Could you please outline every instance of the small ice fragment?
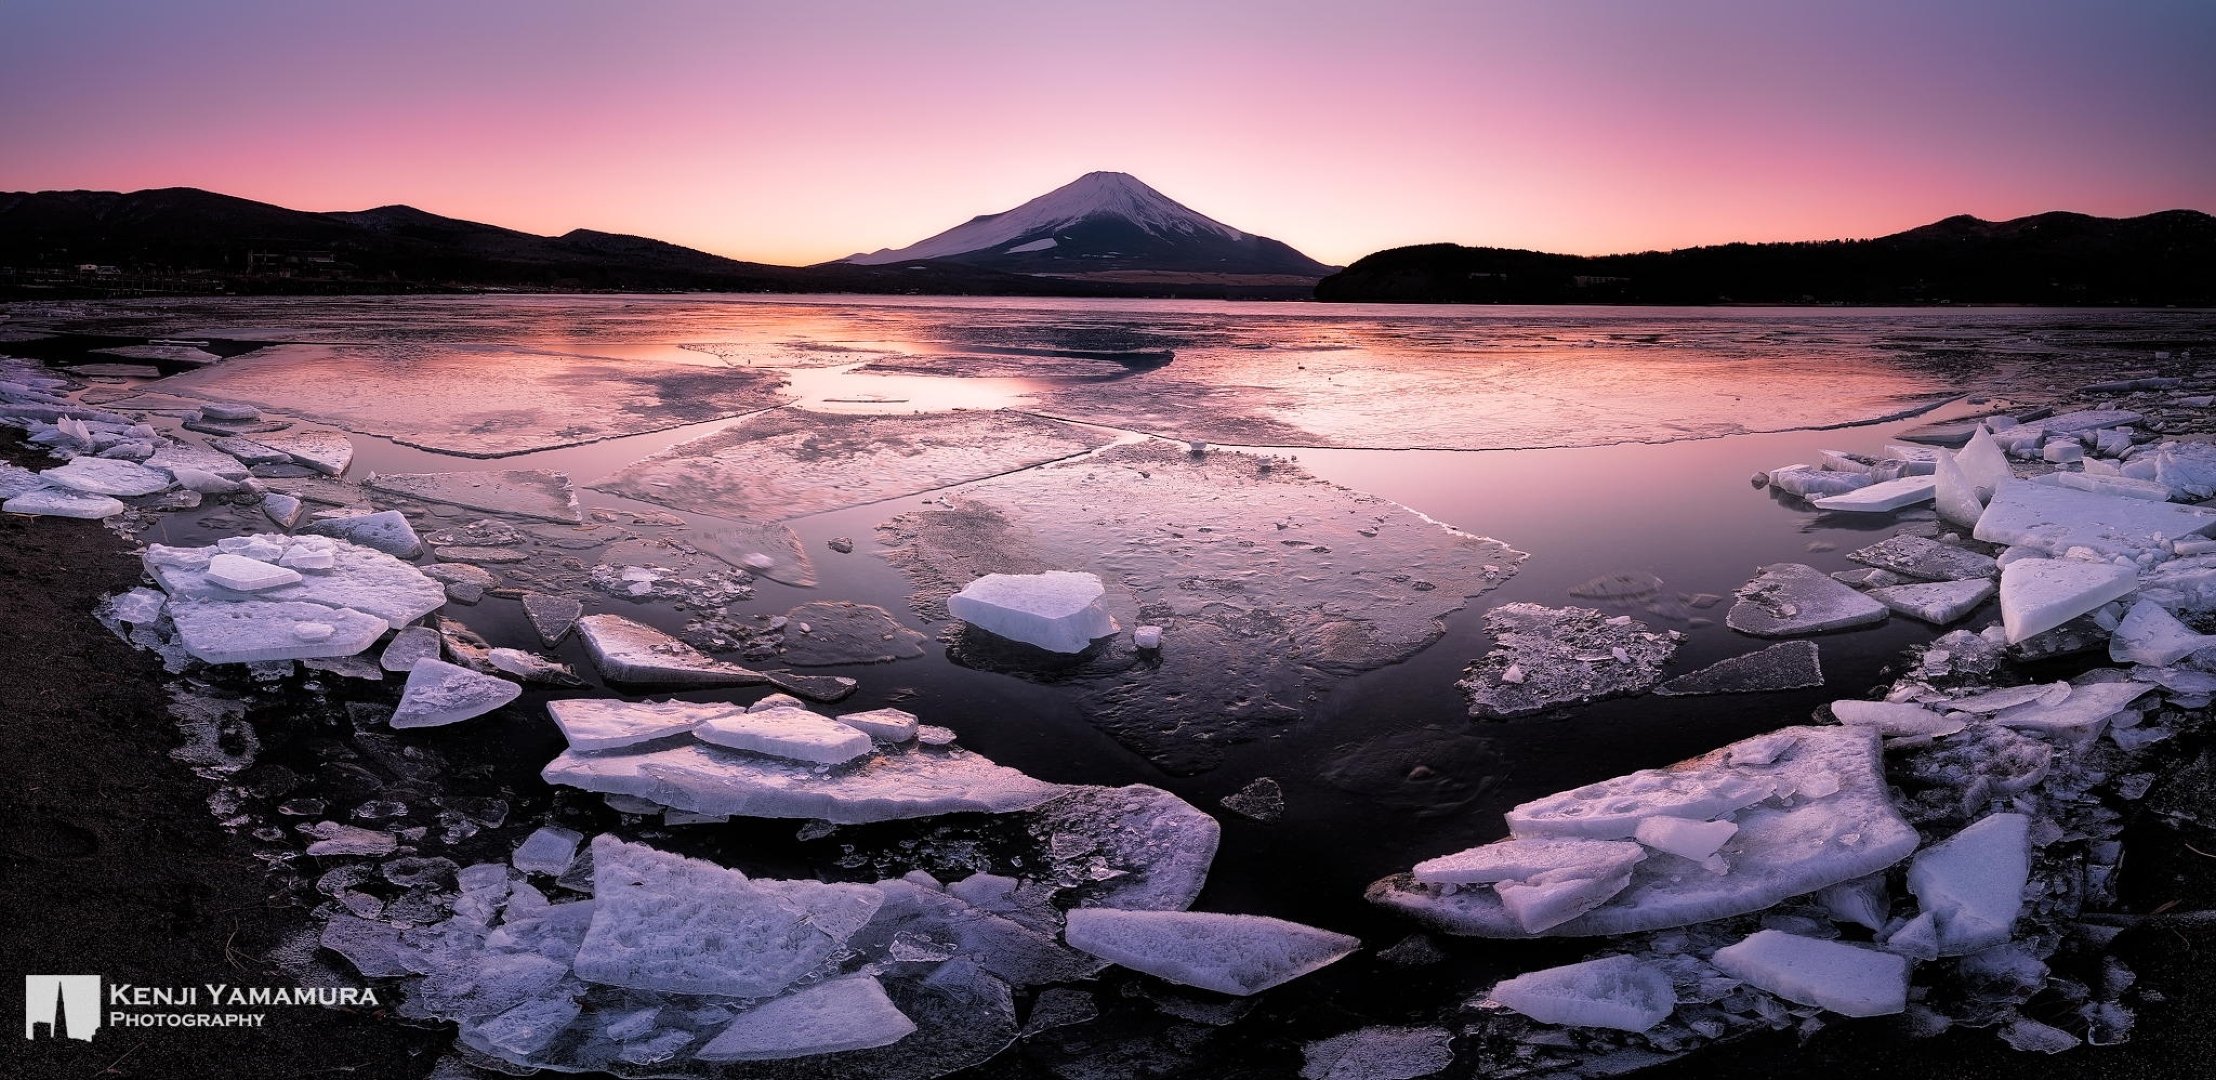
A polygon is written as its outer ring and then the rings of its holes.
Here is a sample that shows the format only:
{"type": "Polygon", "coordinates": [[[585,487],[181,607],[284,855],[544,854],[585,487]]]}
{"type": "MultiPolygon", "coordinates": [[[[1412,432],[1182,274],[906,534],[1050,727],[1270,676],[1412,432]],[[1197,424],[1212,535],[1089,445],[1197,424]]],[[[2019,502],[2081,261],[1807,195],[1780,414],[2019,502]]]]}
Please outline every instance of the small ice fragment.
{"type": "Polygon", "coordinates": [[[532,832],[515,850],[512,861],[516,868],[527,873],[537,873],[557,876],[567,871],[574,861],[583,836],[577,831],[555,826],[544,826],[532,832]]]}
{"type": "Polygon", "coordinates": [[[839,723],[859,730],[872,738],[894,743],[902,743],[915,739],[919,725],[916,716],[898,708],[881,708],[874,710],[844,714],[833,718],[839,723]]]}
{"type": "Polygon", "coordinates": [[[1813,939],[1764,929],[1735,944],[1719,949],[1711,958],[1715,966],[1731,976],[1790,1001],[1857,1017],[1896,1014],[1905,1010],[1910,968],[1906,957],[1838,942],[1813,939]]]}
{"type": "Polygon", "coordinates": [[[2029,819],[2022,814],[2002,813],[1988,816],[1915,856],[1908,872],[1908,884],[1925,911],[1934,916],[1942,955],[1959,955],[1977,951],[2008,941],[2023,906],[2023,894],[2029,873],[2029,819]]]}
{"type": "Polygon", "coordinates": [[[1738,832],[1739,826],[1729,821],[1699,822],[1671,816],[1656,816],[1640,822],[1634,834],[1640,844],[1696,862],[1703,862],[1716,855],[1723,845],[1738,832]]]}
{"type": "Polygon", "coordinates": [[[825,981],[741,1013],[694,1056],[704,1062],[771,1060],[816,1056],[889,1045],[900,1041],[916,1030],[916,1024],[893,1005],[875,976],[856,974],[825,981]]]}
{"type": "Polygon", "coordinates": [[[219,553],[210,560],[206,573],[208,580],[223,587],[242,592],[257,592],[299,582],[303,576],[297,571],[229,553],[219,553]]]}
{"type": "Polygon", "coordinates": [[[515,700],[521,693],[520,685],[433,658],[425,657],[416,661],[410,669],[402,698],[389,723],[396,729],[441,726],[483,715],[515,700]]]}
{"type": "Polygon", "coordinates": [[[1360,948],[1360,939],[1287,921],[1259,916],[1176,911],[1126,910],[1093,907],[1070,910],[1064,937],[1071,947],[1131,969],[1181,984],[1238,996],[1251,995],[1329,965],[1360,948]]]}
{"type": "Polygon", "coordinates": [[[989,574],[976,579],[946,600],[950,615],[997,636],[1062,653],[1082,653],[1094,640],[1117,631],[1104,602],[1105,591],[1097,574],[1068,571],[1049,571],[1039,574],[989,574]]]}
{"type": "Polygon", "coordinates": [[[1653,1028],[1673,1013],[1678,1000],[1669,974],[1654,964],[1628,956],[1614,956],[1527,973],[1498,983],[1488,995],[1491,1002],[1545,1023],[1640,1032],[1653,1028]]]}
{"type": "Polygon", "coordinates": [[[1136,648],[1151,650],[1160,648],[1164,628],[1154,625],[1143,625],[1136,628],[1133,632],[1133,642],[1136,648]]]}

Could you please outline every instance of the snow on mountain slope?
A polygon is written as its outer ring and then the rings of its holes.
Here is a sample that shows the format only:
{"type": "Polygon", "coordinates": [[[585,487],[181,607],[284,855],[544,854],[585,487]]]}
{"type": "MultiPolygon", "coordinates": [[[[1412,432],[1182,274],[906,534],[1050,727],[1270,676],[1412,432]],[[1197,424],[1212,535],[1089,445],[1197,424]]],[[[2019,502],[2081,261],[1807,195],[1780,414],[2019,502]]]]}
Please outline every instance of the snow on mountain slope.
{"type": "Polygon", "coordinates": [[[1125,173],[1093,172],[1006,212],[982,216],[910,246],[854,255],[842,261],[865,266],[929,260],[952,260],[1016,272],[1065,274],[1128,270],[1166,270],[1222,273],[1319,274],[1330,270],[1277,241],[1248,234],[1191,210],[1125,173]]]}

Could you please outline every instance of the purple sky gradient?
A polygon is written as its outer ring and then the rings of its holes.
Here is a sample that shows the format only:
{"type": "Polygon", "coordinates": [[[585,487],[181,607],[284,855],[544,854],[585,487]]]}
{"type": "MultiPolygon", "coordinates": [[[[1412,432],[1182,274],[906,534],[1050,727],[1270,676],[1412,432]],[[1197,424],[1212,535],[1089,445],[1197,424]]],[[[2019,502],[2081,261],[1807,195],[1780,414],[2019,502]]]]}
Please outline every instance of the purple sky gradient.
{"type": "Polygon", "coordinates": [[[0,18],[0,189],[201,187],[305,209],[357,209],[394,202],[546,234],[582,227],[646,234],[740,258],[804,263],[916,240],[978,214],[1003,210],[1092,169],[1126,170],[1200,211],[1338,263],[1387,246],[1438,240],[1580,252],[1883,234],[1963,211],[1995,219],[2060,208],[2117,216],[2216,203],[2216,2],[1882,2],[1207,3],[901,2],[591,4],[545,0],[128,3],[10,0],[0,18]]]}

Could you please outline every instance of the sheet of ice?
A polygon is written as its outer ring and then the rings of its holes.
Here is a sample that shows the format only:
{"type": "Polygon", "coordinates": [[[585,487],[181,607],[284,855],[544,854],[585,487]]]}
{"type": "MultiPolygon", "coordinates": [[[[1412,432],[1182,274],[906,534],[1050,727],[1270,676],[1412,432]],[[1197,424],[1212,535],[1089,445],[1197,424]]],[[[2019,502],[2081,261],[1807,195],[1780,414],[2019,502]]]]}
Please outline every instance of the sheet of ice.
{"type": "Polygon", "coordinates": [[[559,644],[571,631],[582,612],[582,603],[572,598],[538,593],[525,593],[521,599],[521,606],[543,644],[551,648],[559,644]]]}
{"type": "MultiPolygon", "coordinates": [[[[578,444],[698,423],[779,405],[782,379],[775,371],[734,369],[716,362],[686,363],[659,356],[611,356],[489,343],[427,341],[404,329],[386,343],[371,345],[282,344],[167,379],[163,385],[174,392],[248,402],[423,448],[476,457],[490,457],[578,444]]],[[[566,332],[553,335],[568,344],[576,339],[566,332]]]]}
{"type": "Polygon", "coordinates": [[[1727,974],[1790,1001],[1856,1017],[1887,1015],[1904,1012],[1909,982],[1909,961],[1902,956],[1836,941],[1820,940],[1764,929],[1713,954],[1711,962],[1727,974]]]}
{"type": "Polygon", "coordinates": [[[1726,616],[1726,625],[1741,632],[1763,636],[1788,636],[1852,628],[1884,621],[1888,608],[1804,564],[1780,563],[1762,567],[1757,577],[1736,591],[1737,600],[1726,616]]]}
{"type": "Polygon", "coordinates": [[[952,956],[959,956],[1018,987],[1073,981],[1097,975],[1105,963],[1064,946],[1058,939],[1061,915],[1016,879],[974,874],[945,887],[921,872],[875,883],[884,899],[871,923],[849,940],[848,947],[869,966],[889,977],[927,972],[952,956]]]}
{"type": "Polygon", "coordinates": [[[1414,881],[1427,884],[1483,884],[1526,879],[1540,874],[1567,869],[1580,869],[1611,876],[1625,872],[1648,856],[1639,844],[1621,841],[1558,837],[1554,838],[1511,838],[1420,862],[1411,871],[1414,881]]]}
{"type": "Polygon", "coordinates": [[[760,711],[727,710],[704,720],[691,732],[697,739],[720,746],[799,761],[833,765],[843,764],[870,753],[875,745],[869,736],[856,729],[801,708],[783,708],[760,711]]]}
{"type": "Polygon", "coordinates": [[[1621,893],[1631,882],[1631,872],[1629,868],[1613,873],[1598,872],[1586,868],[1575,867],[1544,872],[1520,880],[1496,882],[1493,887],[1501,909],[1521,934],[1538,935],[1585,914],[1621,893]]]}
{"type": "Polygon", "coordinates": [[[722,749],[697,742],[656,750],[588,754],[572,749],[556,757],[541,773],[548,782],[596,792],[629,795],[692,813],[781,818],[817,818],[842,824],[903,819],[962,812],[1008,812],[1037,806],[1065,790],[993,763],[975,753],[926,747],[889,750],[848,767],[821,772],[814,766],[722,749]]]}
{"type": "Polygon", "coordinates": [[[1052,881],[1069,892],[1078,906],[1177,911],[1190,907],[1205,886],[1220,840],[1220,826],[1214,818],[1174,794],[1151,785],[1136,784],[1119,787],[1075,786],[1027,811],[1027,831],[1044,845],[1052,881]]]}
{"type": "Polygon", "coordinates": [[[206,573],[207,579],[217,585],[240,592],[258,592],[296,583],[303,578],[298,571],[229,553],[218,553],[211,558],[206,573]]]}
{"type": "MultiPolygon", "coordinates": [[[[446,603],[445,588],[416,568],[384,553],[348,543],[309,537],[288,537],[281,534],[257,534],[246,538],[227,538],[230,542],[254,545],[232,553],[255,557],[253,552],[278,552],[276,564],[302,570],[301,581],[261,591],[255,597],[262,600],[311,603],[369,613],[382,617],[393,629],[403,628],[446,603]],[[296,557],[310,552],[319,556],[311,560],[296,557]]],[[[189,548],[150,544],[142,559],[150,576],[174,597],[198,599],[235,599],[237,594],[209,581],[206,572],[214,556],[223,550],[217,545],[189,548]]]]}
{"type": "Polygon", "coordinates": [[[246,465],[230,455],[192,443],[180,441],[163,441],[143,464],[150,468],[168,471],[187,468],[194,469],[234,481],[244,481],[250,474],[246,465]]]}
{"type": "Polygon", "coordinates": [[[1962,620],[1997,593],[1997,586],[1989,577],[1963,580],[1915,583],[1871,589],[1866,594],[1894,611],[1930,624],[1943,626],[1962,620]]]}
{"type": "Polygon", "coordinates": [[[512,855],[512,863],[519,870],[530,873],[558,876],[566,872],[573,863],[584,837],[577,831],[557,826],[543,826],[530,833],[512,855]]]}
{"type": "Polygon", "coordinates": [[[2165,442],[2153,450],[2154,480],[2181,497],[2204,499],[2216,494],[2216,446],[2204,443],[2165,442]]]}
{"type": "Polygon", "coordinates": [[[755,685],[767,680],[759,672],[715,659],[654,628],[615,615],[598,614],[580,617],[574,625],[596,667],[608,681],[638,685],[705,687],[755,685]]]}
{"type": "Polygon", "coordinates": [[[1953,456],[1942,451],[1934,458],[1934,509],[1941,520],[1964,527],[1974,527],[1984,510],[1984,499],[1953,456]]]}
{"type": "Polygon", "coordinates": [[[285,431],[263,434],[258,441],[287,455],[292,462],[322,475],[335,476],[343,474],[353,458],[354,451],[351,441],[344,432],[313,429],[290,429],[285,431]]]}
{"type": "Polygon", "coordinates": [[[163,491],[172,486],[172,478],[167,472],[128,461],[93,457],[77,457],[62,465],[39,472],[40,479],[53,486],[88,495],[131,497],[147,495],[163,491]]]}
{"type": "Polygon", "coordinates": [[[41,487],[15,495],[0,503],[0,511],[30,516],[44,516],[80,519],[102,519],[122,513],[126,508],[118,499],[103,495],[91,495],[57,488],[41,487]]]}
{"type": "Polygon", "coordinates": [[[1095,907],[1070,910],[1064,937],[1072,947],[1125,967],[1174,982],[1238,996],[1251,995],[1322,968],[1352,953],[1362,945],[1357,938],[1282,920],[1260,916],[1173,911],[1137,911],[1095,907]]]}
{"type": "Polygon", "coordinates": [[[1988,815],[1945,840],[1918,853],[1910,864],[1906,882],[1925,912],[1934,918],[1940,955],[1963,955],[2004,943],[2013,935],[2013,928],[2024,907],[2024,894],[2030,872],[2029,817],[2016,812],[1988,815]]]}
{"type": "Polygon", "coordinates": [[[398,729],[441,726],[484,715],[513,701],[521,695],[521,686],[511,681],[480,673],[436,658],[425,657],[415,661],[409,671],[402,698],[390,720],[391,727],[398,729]]]}
{"type": "Polygon", "coordinates": [[[1112,433],[1023,413],[999,411],[931,415],[846,415],[785,409],[758,415],[636,463],[590,486],[613,493],[681,510],[754,521],[776,521],[938,489],[1088,452],[1112,441],[1112,433]]]}
{"type": "Polygon", "coordinates": [[[404,559],[416,557],[422,550],[420,539],[406,518],[399,511],[390,510],[373,513],[324,518],[311,522],[302,531],[311,534],[338,538],[404,559]]]}
{"type": "Polygon", "coordinates": [[[2055,702],[2044,698],[2002,709],[1992,715],[1992,722],[2009,728],[2047,732],[2063,732],[2086,729],[2111,718],[2154,688],[2152,684],[2135,681],[2121,681],[2074,686],[2067,697],[2055,702]]]}
{"type": "Polygon", "coordinates": [[[573,965],[580,979],[636,989],[738,997],[767,997],[835,964],[846,941],[872,918],[881,901],[878,891],[865,885],[751,879],[741,872],[602,834],[592,839],[593,905],[590,923],[573,965]]]}
{"type": "Polygon", "coordinates": [[[1817,643],[1808,641],[1793,641],[1774,644],[1755,652],[1725,659],[1709,666],[1664,682],[1656,688],[1656,693],[1666,696],[1777,691],[1822,686],[1824,682],[1817,643]]]}
{"type": "Polygon", "coordinates": [[[1414,1080],[1441,1072],[1453,1063],[1452,1032],[1442,1027],[1418,1027],[1375,1025],[1303,1044],[1302,1080],[1414,1080]]]}
{"type": "Polygon", "coordinates": [[[1550,608],[1524,602],[1498,606],[1486,614],[1486,627],[1495,639],[1492,651],[1472,664],[1456,687],[1464,693],[1472,717],[1505,718],[1528,715],[1571,704],[1645,692],[1659,682],[1662,671],[1681,639],[1675,631],[1654,632],[1629,616],[1609,616],[1592,609],[1576,607],[1550,608]]]}
{"type": "Polygon", "coordinates": [[[2204,635],[2190,629],[2167,610],[2151,600],[2141,598],[2130,608],[2114,630],[2110,641],[2109,656],[2115,662],[2143,664],[2159,667],[2169,666],[2202,649],[2216,646],[2216,636],[2204,635]]]}
{"type": "Polygon", "coordinates": [[[695,1055],[698,1060],[712,1062],[772,1060],[829,1054],[889,1045],[900,1041],[916,1030],[916,1024],[894,1006],[874,976],[850,975],[821,982],[757,1006],[739,1015],[695,1055]]]}
{"type": "Polygon", "coordinates": [[[1124,625],[1164,624],[1172,646],[1144,657],[1118,639],[1094,652],[1077,668],[980,633],[962,632],[949,645],[950,658],[968,667],[1052,679],[1085,719],[1173,774],[1198,772],[1217,764],[1226,747],[1279,732],[1340,678],[1405,659],[1444,634],[1443,616],[1511,577],[1524,556],[1505,545],[1422,518],[1396,504],[1322,482],[1283,459],[1155,442],[1116,446],[1082,459],[1044,466],[971,484],[879,527],[888,558],[909,578],[914,609],[925,619],[944,619],[944,598],[981,575],[1065,568],[1096,573],[1108,587],[1108,611],[1124,625]]]}
{"type": "Polygon", "coordinates": [[[1924,581],[1944,581],[1996,576],[2000,569],[1993,558],[1955,546],[1913,535],[1897,535],[1847,554],[1853,561],[1924,581]]]}
{"type": "Polygon", "coordinates": [[[2216,510],[2093,493],[2029,482],[2005,483],[1983,512],[1973,532],[1976,539],[1990,543],[2027,546],[2057,556],[2079,546],[2104,555],[2134,554],[2159,548],[2162,540],[2201,535],[2216,525],[2216,510]]]}
{"type": "Polygon", "coordinates": [[[185,648],[195,657],[210,664],[239,663],[356,655],[373,644],[388,629],[384,620],[372,614],[311,603],[268,600],[226,601],[173,595],[169,609],[185,648]]]}
{"type": "Polygon", "coordinates": [[[1487,996],[1489,1002],[1512,1010],[1544,1023],[1580,1027],[1595,1027],[1634,1032],[1648,1031],[1674,1013],[1678,999],[1669,974],[1657,965],[1631,956],[1613,956],[1531,972],[1498,982],[1487,996]]]}
{"type": "Polygon", "coordinates": [[[1980,424],[1970,439],[1953,458],[1961,472],[1970,482],[1979,501],[1989,501],[2000,487],[2014,479],[2014,472],[2006,456],[1985,425],[1980,424]]]}
{"type": "Polygon", "coordinates": [[[2031,482],[2050,484],[2098,494],[2139,499],[2158,503],[2169,501],[2173,494],[2172,490],[2158,482],[2117,475],[2107,475],[2090,472],[2057,472],[2031,478],[2031,482]]]}
{"type": "MultiPolygon", "coordinates": [[[[1672,857],[1651,857],[1633,868],[1630,884],[1612,899],[1551,931],[1569,937],[1627,933],[1696,923],[1766,908],[1780,901],[1884,869],[1915,850],[1919,836],[1893,805],[1880,760],[1879,735],[1870,727],[1791,727],[1743,741],[1672,767],[1635,773],[1520,805],[1507,813],[1514,837],[1634,838],[1641,822],[1658,816],[1731,821],[1740,829],[1726,846],[1729,874],[1710,874],[1672,857]]],[[[1529,937],[1489,890],[1445,891],[1402,874],[1372,885],[1368,899],[1451,933],[1491,937],[1529,937]]]]}
{"type": "Polygon", "coordinates": [[[1805,499],[1812,499],[1846,494],[1871,485],[1876,481],[1867,473],[1834,471],[1807,465],[1795,465],[1770,471],[1766,476],[1767,482],[1772,486],[1805,499]]]}
{"type": "Polygon", "coordinates": [[[1841,700],[1830,703],[1833,714],[1844,725],[1871,728],[1884,737],[1929,737],[1951,734],[1963,730],[1967,722],[1959,718],[1949,718],[1918,704],[1903,702],[1877,702],[1861,700],[1841,700]]]}
{"type": "Polygon", "coordinates": [[[891,612],[874,605],[843,601],[816,601],[794,607],[786,613],[779,658],[788,665],[804,667],[888,662],[925,654],[928,637],[901,624],[891,612]]]}
{"type": "Polygon", "coordinates": [[[1813,503],[1818,509],[1841,512],[1870,513],[1891,512],[1934,499],[1936,482],[1932,476],[1905,476],[1896,479],[1877,483],[1847,493],[1814,499],[1813,503]]]}
{"type": "Polygon", "coordinates": [[[1117,633],[1117,624],[1107,611],[1101,579],[1093,573],[1052,570],[1037,574],[990,574],[977,578],[945,600],[949,614],[989,633],[1056,652],[1081,653],[1096,639],[1117,633]]]}
{"type": "Polygon", "coordinates": [[[915,739],[919,725],[917,716],[900,709],[887,707],[873,710],[843,714],[833,717],[837,722],[860,731],[872,738],[892,743],[905,743],[915,739]]]}
{"type": "Polygon", "coordinates": [[[2024,558],[2012,562],[2003,568],[1999,592],[2003,623],[2008,641],[2014,645],[2130,594],[2139,584],[2134,570],[2128,566],[2057,559],[2024,558]]]}
{"type": "Polygon", "coordinates": [[[573,750],[587,752],[610,750],[689,732],[709,719],[737,710],[737,706],[720,703],[698,703],[681,701],[633,702],[602,698],[579,698],[548,701],[547,710],[573,750]]]}
{"type": "Polygon", "coordinates": [[[511,516],[571,524],[581,523],[584,519],[568,475],[539,469],[424,473],[372,473],[364,483],[369,489],[406,497],[511,516]]]}
{"type": "Polygon", "coordinates": [[[399,630],[381,653],[379,663],[385,671],[399,673],[411,672],[418,660],[441,657],[444,653],[444,639],[436,629],[423,626],[409,626],[399,630]]]}

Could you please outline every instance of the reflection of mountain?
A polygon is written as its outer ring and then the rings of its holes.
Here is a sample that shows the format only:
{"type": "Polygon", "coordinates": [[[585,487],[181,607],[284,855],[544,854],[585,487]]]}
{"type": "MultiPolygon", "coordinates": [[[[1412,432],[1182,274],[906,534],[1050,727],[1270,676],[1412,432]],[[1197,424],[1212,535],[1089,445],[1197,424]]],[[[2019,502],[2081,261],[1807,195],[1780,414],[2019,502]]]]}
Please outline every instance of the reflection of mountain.
{"type": "Polygon", "coordinates": [[[1006,212],[985,215],[907,247],[854,255],[843,262],[853,265],[899,265],[949,262],[1017,273],[1068,276],[1109,274],[1126,281],[1144,281],[1148,275],[1263,275],[1312,280],[1333,270],[1274,239],[1244,233],[1181,205],[1126,173],[1093,172],[1006,212]]]}
{"type": "Polygon", "coordinates": [[[1081,281],[1014,273],[958,262],[887,266],[835,263],[812,267],[788,267],[734,260],[648,238],[584,230],[548,237],[396,206],[354,212],[308,213],[187,187],[125,193],[82,191],[0,193],[0,291],[20,295],[146,291],[274,293],[379,292],[492,288],[567,290],[685,290],[1013,295],[1307,295],[1308,282],[1268,289],[1220,283],[1212,287],[1094,279],[1081,281]]]}
{"type": "Polygon", "coordinates": [[[1667,251],[1589,257],[1436,243],[1377,252],[1318,284],[1317,299],[1337,301],[1510,303],[1953,303],[2216,305],[2216,217],[2192,210],[2174,210],[2122,220],[2056,212],[1995,223],[1965,215],[1871,240],[1720,245],[1667,251]]]}

